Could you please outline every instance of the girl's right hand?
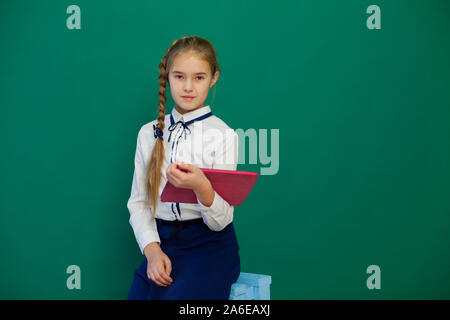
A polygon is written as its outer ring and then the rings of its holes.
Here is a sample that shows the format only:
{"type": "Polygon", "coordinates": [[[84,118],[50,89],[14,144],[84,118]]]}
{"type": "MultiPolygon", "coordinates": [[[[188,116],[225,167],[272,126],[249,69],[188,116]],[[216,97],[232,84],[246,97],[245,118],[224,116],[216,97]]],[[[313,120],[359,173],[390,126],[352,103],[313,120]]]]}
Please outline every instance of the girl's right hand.
{"type": "Polygon", "coordinates": [[[169,258],[161,249],[157,242],[154,242],[147,245],[144,249],[145,256],[147,257],[147,275],[149,279],[150,279],[158,285],[166,287],[172,283],[173,281],[170,275],[172,269],[171,262],[169,258]]]}

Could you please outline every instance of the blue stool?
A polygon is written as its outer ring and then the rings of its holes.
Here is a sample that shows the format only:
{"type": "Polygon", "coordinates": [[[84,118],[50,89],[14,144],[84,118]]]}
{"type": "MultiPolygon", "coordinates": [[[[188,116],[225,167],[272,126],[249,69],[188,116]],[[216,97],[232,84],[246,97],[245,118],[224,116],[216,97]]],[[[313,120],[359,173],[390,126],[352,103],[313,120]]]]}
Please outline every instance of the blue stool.
{"type": "Polygon", "coordinates": [[[250,273],[241,272],[239,277],[237,281],[232,285],[229,300],[270,300],[270,292],[271,276],[267,275],[256,274],[250,273]]]}

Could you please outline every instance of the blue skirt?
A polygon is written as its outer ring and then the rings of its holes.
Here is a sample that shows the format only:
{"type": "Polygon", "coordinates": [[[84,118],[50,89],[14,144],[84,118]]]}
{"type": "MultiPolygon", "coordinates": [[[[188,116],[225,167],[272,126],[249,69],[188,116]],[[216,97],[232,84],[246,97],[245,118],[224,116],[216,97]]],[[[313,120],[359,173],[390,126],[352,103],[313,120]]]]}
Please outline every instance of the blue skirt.
{"type": "Polygon", "coordinates": [[[232,284],[236,282],[240,273],[240,263],[239,248],[233,224],[232,222],[220,231],[213,231],[200,219],[189,220],[190,224],[179,226],[165,224],[163,220],[157,219],[158,232],[161,241],[160,248],[171,259],[172,271],[170,275],[174,282],[166,287],[161,287],[147,277],[147,260],[145,257],[141,264],[135,271],[128,299],[135,300],[158,300],[162,299],[175,300],[225,300],[229,299],[232,284]]]}

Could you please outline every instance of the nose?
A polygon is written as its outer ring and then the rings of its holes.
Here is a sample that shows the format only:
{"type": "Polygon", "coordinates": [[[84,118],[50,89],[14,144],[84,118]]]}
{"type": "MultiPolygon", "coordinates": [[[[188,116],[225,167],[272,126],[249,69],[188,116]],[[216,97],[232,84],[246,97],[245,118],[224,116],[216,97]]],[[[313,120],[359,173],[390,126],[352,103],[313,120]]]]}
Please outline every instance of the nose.
{"type": "Polygon", "coordinates": [[[190,79],[187,79],[184,84],[184,91],[189,92],[193,91],[192,90],[192,84],[190,79]]]}

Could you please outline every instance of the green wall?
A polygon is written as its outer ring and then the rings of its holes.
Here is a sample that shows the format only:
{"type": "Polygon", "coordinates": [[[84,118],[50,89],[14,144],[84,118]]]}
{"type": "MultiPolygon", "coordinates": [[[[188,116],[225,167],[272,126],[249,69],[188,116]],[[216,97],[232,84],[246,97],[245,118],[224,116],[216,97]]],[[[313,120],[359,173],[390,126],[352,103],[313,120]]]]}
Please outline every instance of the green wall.
{"type": "MultiPolygon", "coordinates": [[[[126,299],[135,268],[143,260],[129,223],[126,205],[131,189],[137,133],[142,125],[155,119],[157,112],[158,66],[167,47],[179,36],[194,34],[208,38],[216,47],[222,70],[214,97],[207,98],[213,112],[234,129],[279,129],[279,173],[261,176],[244,204],[235,208],[234,222],[239,242],[242,271],[272,275],[271,295],[273,299],[450,299],[450,59],[450,3],[444,0],[350,1],[193,1],[187,6],[185,1],[44,1],[9,1],[2,4],[0,20],[1,48],[0,52],[1,160],[0,299],[126,299]],[[81,8],[81,30],[69,30],[66,26],[67,6],[74,4],[81,8]],[[368,30],[366,8],[374,3],[381,8],[381,30],[368,30]],[[81,267],[81,290],[68,290],[66,283],[68,265],[81,267]],[[381,267],[381,289],[368,290],[366,283],[369,265],[381,267]]],[[[259,172],[266,164],[240,164],[237,169],[259,172]]],[[[168,110],[174,106],[168,88],[168,110]]]]}

